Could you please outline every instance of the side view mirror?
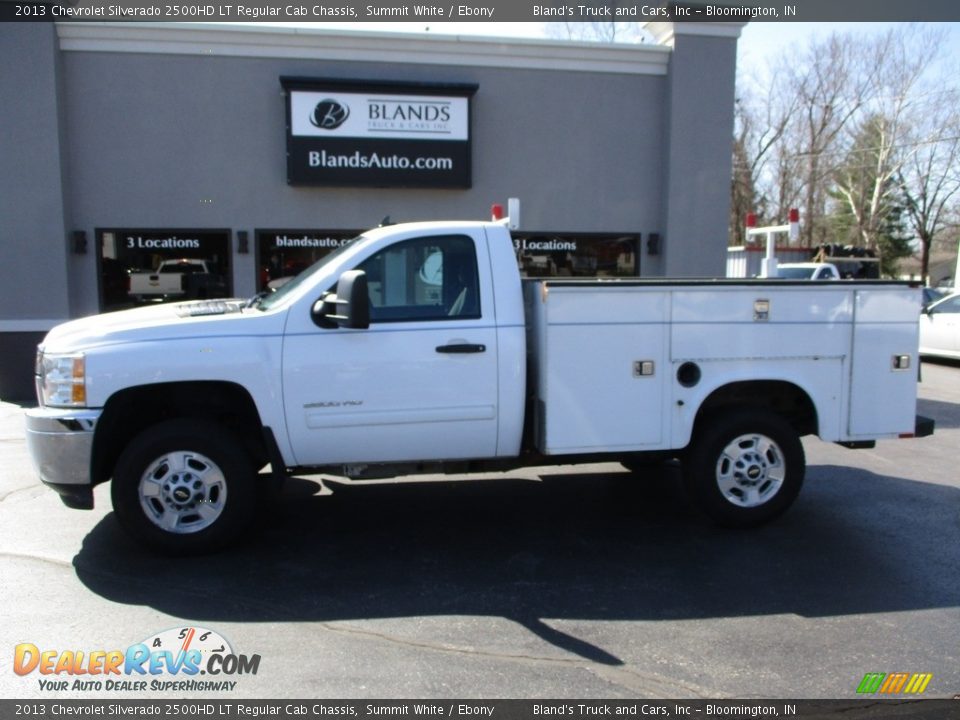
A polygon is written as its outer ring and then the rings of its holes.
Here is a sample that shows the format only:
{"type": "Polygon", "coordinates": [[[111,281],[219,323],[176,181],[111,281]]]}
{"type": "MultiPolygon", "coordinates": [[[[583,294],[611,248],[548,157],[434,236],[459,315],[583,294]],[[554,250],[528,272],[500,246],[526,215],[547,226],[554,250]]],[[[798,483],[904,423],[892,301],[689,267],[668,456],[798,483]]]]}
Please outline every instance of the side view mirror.
{"type": "Polygon", "coordinates": [[[320,327],[337,327],[353,329],[367,329],[370,323],[370,309],[367,280],[364,271],[352,270],[343,273],[338,282],[335,295],[327,294],[313,305],[313,317],[320,327]]]}

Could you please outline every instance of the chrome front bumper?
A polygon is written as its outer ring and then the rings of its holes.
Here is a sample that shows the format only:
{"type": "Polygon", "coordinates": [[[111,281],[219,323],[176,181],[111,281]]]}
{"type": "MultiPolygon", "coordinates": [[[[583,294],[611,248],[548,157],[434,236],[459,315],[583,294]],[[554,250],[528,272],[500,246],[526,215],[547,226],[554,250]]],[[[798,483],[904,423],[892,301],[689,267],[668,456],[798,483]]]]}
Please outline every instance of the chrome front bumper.
{"type": "Polygon", "coordinates": [[[42,481],[64,494],[59,486],[84,486],[91,487],[91,461],[95,426],[102,411],[97,409],[34,408],[26,412],[26,433],[27,447],[35,468],[42,481]]]}

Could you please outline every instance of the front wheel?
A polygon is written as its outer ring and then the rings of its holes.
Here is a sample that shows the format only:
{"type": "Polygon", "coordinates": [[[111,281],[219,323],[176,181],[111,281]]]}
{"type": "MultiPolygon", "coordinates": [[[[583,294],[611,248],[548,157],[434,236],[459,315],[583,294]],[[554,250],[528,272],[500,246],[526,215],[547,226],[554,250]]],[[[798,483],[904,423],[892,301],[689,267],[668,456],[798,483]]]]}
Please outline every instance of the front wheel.
{"type": "Polygon", "coordinates": [[[120,455],[115,468],[111,491],[114,510],[122,527],[145,545],[168,554],[198,554],[219,549],[234,541],[252,520],[256,504],[256,476],[253,465],[239,440],[219,425],[204,421],[184,419],[167,421],[147,429],[135,438],[120,455]]]}
{"type": "Polygon", "coordinates": [[[730,527],[750,527],[769,521],[786,511],[796,498],[802,486],[805,472],[805,456],[799,436],[792,426],[781,416],[763,409],[741,409],[713,415],[699,424],[694,438],[683,460],[683,474],[685,485],[693,500],[707,515],[719,524],[730,527]]]}

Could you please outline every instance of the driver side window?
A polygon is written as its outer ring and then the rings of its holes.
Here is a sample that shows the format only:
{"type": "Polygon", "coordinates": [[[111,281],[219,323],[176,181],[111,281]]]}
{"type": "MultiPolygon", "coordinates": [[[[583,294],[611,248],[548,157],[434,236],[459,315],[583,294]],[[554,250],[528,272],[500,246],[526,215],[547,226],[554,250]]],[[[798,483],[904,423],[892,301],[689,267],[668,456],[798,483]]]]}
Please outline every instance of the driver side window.
{"type": "Polygon", "coordinates": [[[370,323],[467,319],[475,319],[481,317],[476,255],[473,239],[465,236],[433,236],[399,242],[384,249],[367,259],[358,268],[366,273],[370,300],[370,323]]]}

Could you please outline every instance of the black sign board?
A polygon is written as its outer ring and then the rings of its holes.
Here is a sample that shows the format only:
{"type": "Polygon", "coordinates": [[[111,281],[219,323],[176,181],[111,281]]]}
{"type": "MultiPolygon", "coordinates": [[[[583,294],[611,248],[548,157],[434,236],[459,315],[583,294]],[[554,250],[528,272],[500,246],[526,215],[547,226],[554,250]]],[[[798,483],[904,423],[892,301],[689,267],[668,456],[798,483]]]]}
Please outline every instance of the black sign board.
{"type": "Polygon", "coordinates": [[[468,84],[398,83],[312,79],[281,77],[286,97],[287,125],[287,179],[290,184],[305,185],[392,187],[470,188],[471,182],[470,104],[478,86],[468,84]]]}

